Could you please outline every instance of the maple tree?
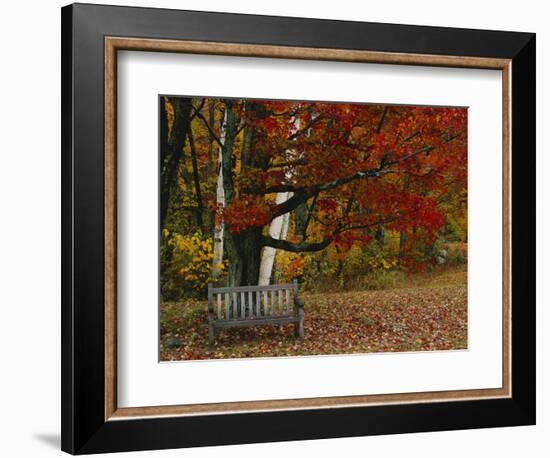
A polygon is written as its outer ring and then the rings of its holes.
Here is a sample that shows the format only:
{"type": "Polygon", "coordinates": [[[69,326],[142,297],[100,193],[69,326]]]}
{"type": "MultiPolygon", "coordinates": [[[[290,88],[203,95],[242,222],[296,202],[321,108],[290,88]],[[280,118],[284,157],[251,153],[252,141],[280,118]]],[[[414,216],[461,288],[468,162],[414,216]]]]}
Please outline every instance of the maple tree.
{"type": "MultiPolygon", "coordinates": [[[[433,240],[447,222],[441,204],[449,193],[465,192],[467,176],[467,112],[466,108],[378,105],[342,103],[277,101],[170,97],[161,99],[161,222],[163,226],[170,200],[175,208],[192,207],[198,229],[206,236],[214,238],[214,251],[221,248],[228,265],[227,283],[231,285],[257,284],[262,266],[262,254],[266,248],[295,253],[315,253],[334,246],[344,254],[354,245],[368,246],[382,229],[401,233],[403,245],[433,240]],[[177,185],[179,179],[189,191],[184,193],[177,185]],[[272,231],[277,220],[280,224],[272,231]]],[[[404,254],[403,264],[413,264],[404,254]]]]}

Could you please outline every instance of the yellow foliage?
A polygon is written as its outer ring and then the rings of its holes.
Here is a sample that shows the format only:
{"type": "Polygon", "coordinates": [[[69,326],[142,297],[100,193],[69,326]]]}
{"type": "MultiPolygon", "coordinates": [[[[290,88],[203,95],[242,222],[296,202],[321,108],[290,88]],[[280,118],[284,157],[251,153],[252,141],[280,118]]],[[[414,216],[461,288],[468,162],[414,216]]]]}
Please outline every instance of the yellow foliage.
{"type": "Polygon", "coordinates": [[[291,282],[294,278],[301,277],[303,274],[305,265],[308,260],[308,255],[301,253],[295,253],[281,250],[277,250],[276,255],[276,260],[275,262],[278,282],[291,282]]]}
{"type": "Polygon", "coordinates": [[[211,239],[202,238],[198,233],[191,235],[181,235],[174,232],[169,239],[168,243],[172,250],[172,263],[176,267],[178,276],[185,283],[186,289],[201,290],[205,288],[210,279],[212,267],[213,255],[213,243],[211,239]]]}

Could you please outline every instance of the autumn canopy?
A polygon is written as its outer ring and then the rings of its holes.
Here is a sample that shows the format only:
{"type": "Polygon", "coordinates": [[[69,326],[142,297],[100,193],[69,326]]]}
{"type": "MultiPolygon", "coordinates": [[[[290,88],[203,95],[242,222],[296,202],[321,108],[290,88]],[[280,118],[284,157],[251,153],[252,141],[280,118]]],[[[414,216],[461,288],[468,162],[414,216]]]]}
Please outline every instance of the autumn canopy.
{"type": "MultiPolygon", "coordinates": [[[[431,246],[450,223],[449,214],[465,213],[467,170],[467,109],[461,108],[203,98],[160,97],[161,137],[161,267],[181,274],[182,270],[202,281],[213,281],[233,285],[266,284],[273,280],[275,264],[299,271],[305,262],[318,262],[320,253],[329,249],[344,256],[354,247],[361,251],[390,233],[399,238],[398,262],[402,268],[421,268],[426,261],[406,246],[431,246]],[[183,243],[191,252],[197,266],[203,261],[203,269],[173,263],[183,243]],[[286,253],[290,258],[278,260],[279,253],[286,253]]],[[[171,287],[168,280],[163,286],[168,292],[171,287]]]]}

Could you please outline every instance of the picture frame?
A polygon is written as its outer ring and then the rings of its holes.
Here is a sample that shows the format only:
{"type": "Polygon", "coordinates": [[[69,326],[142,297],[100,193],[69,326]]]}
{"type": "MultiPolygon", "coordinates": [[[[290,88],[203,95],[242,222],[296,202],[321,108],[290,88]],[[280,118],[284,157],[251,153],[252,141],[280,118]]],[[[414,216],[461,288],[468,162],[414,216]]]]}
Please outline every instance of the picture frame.
{"type": "Polygon", "coordinates": [[[76,454],[371,435],[535,424],[535,34],[386,24],[78,4],[62,8],[62,450],[76,454]],[[502,72],[503,228],[502,267],[503,280],[502,299],[502,388],[317,398],[121,408],[117,404],[117,227],[116,158],[117,136],[117,53],[122,50],[324,61],[361,62],[395,65],[497,69],[502,72]]]}

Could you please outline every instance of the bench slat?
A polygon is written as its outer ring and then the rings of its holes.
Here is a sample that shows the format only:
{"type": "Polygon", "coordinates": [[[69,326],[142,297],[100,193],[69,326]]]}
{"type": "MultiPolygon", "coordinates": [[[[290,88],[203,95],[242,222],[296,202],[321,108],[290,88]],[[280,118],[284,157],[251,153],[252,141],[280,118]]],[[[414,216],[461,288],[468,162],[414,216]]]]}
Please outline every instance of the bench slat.
{"type": "Polygon", "coordinates": [[[295,323],[295,335],[303,339],[304,335],[303,326],[304,312],[301,304],[298,308],[296,302],[298,295],[298,283],[296,279],[292,284],[214,288],[209,283],[208,288],[209,332],[209,342],[213,344],[216,334],[215,328],[223,328],[269,324],[280,325],[287,323],[295,323]],[[217,311],[212,310],[214,301],[216,302],[217,311]],[[212,298],[215,293],[216,299],[212,298]]]}
{"type": "Polygon", "coordinates": [[[238,293],[242,292],[257,291],[269,291],[283,289],[292,289],[296,286],[292,283],[287,284],[269,285],[256,286],[256,285],[249,286],[227,287],[211,288],[212,293],[232,293],[236,292],[238,293]]]}
{"type": "Polygon", "coordinates": [[[295,316],[284,316],[280,317],[265,317],[253,319],[237,320],[228,320],[214,321],[213,324],[214,327],[225,328],[233,327],[250,326],[262,325],[295,323],[299,321],[299,318],[295,316]]]}
{"type": "Polygon", "coordinates": [[[291,309],[290,298],[290,290],[288,289],[285,290],[286,302],[286,308],[285,313],[290,314],[291,309]]]}

